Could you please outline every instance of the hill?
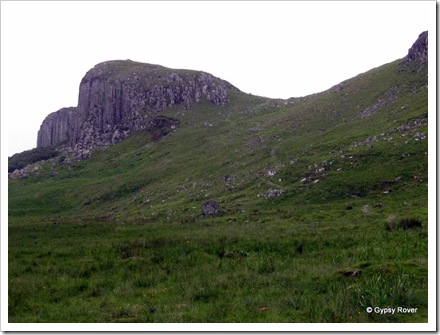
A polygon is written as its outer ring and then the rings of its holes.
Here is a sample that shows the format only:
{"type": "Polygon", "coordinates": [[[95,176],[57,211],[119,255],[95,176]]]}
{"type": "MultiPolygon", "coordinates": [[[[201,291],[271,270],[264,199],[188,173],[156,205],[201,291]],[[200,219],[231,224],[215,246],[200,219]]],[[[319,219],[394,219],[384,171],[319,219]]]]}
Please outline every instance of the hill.
{"type": "Polygon", "coordinates": [[[81,83],[79,104],[66,120],[74,125],[66,132],[53,132],[65,121],[45,121],[40,131],[39,149],[55,145],[58,155],[13,172],[9,184],[9,319],[17,322],[427,322],[427,276],[428,186],[427,33],[422,34],[405,57],[347,80],[323,92],[300,98],[276,100],[246,94],[225,81],[201,72],[176,70],[128,61],[105,62],[88,72],[81,83]],[[367,307],[400,306],[417,309],[417,313],[378,314],[365,312],[367,307]]]}
{"type": "MultiPolygon", "coordinates": [[[[145,130],[156,124],[154,118],[158,113],[177,105],[186,110],[203,99],[209,101],[215,105],[223,105],[229,102],[228,97],[228,91],[239,91],[229,83],[204,72],[185,70],[173,70],[158,65],[146,64],[125,60],[127,61],[111,61],[100,63],[86,73],[80,84],[78,105],[77,110],[63,109],[55,113],[50,114],[44,121],[38,135],[37,147],[58,146],[66,142],[83,156],[83,151],[118,143],[133,132],[145,130]]],[[[165,121],[162,117],[160,124],[165,121]]]]}

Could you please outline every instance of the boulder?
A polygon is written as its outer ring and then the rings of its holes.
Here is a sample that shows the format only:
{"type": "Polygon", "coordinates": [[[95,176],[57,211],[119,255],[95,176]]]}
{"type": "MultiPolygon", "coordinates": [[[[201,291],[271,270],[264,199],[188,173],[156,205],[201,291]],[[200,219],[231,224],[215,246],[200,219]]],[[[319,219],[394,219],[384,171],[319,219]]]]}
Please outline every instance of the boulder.
{"type": "Polygon", "coordinates": [[[202,215],[205,216],[212,215],[216,215],[220,214],[221,211],[219,206],[217,202],[214,200],[210,200],[202,204],[202,215]]]}

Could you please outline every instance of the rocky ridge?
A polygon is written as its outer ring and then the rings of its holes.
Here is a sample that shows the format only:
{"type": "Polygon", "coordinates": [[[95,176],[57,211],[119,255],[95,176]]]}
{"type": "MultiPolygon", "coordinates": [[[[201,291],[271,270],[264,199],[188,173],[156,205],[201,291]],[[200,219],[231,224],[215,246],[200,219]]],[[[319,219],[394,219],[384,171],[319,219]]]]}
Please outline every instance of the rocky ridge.
{"type": "Polygon", "coordinates": [[[419,35],[418,39],[414,42],[412,46],[408,51],[408,53],[406,57],[406,61],[408,62],[419,61],[422,65],[427,63],[428,61],[428,31],[424,31],[419,35]]]}
{"type": "MultiPolygon", "coordinates": [[[[73,160],[89,157],[95,147],[102,147],[117,143],[136,131],[145,131],[150,133],[153,140],[157,141],[180,127],[180,120],[160,115],[163,111],[174,107],[184,111],[202,100],[209,101],[215,105],[221,106],[229,103],[229,92],[240,91],[227,82],[204,72],[187,70],[175,70],[156,65],[128,61],[110,61],[99,64],[87,72],[81,82],[80,87],[78,107],[63,108],[47,116],[38,133],[37,148],[54,147],[62,159],[62,163],[69,164],[73,160]]],[[[422,32],[409,50],[406,57],[402,59],[400,71],[419,71],[427,66],[428,51],[427,32],[422,32]]],[[[371,105],[363,109],[355,118],[366,119],[387,105],[396,102],[402,92],[398,87],[393,86],[385,92],[371,105]]],[[[273,99],[265,98],[262,103],[234,111],[239,114],[257,114],[261,111],[296,104],[301,98],[281,99],[273,99]]],[[[8,175],[12,179],[21,178],[40,173],[43,162],[49,159],[45,157],[39,162],[32,162],[23,168],[18,168],[8,175]]],[[[422,120],[414,125],[410,124],[402,126],[395,131],[402,132],[402,137],[407,137],[407,143],[414,137],[415,141],[424,140],[428,135],[417,130],[410,134],[408,130],[415,129],[426,123],[422,120]]],[[[329,166],[317,164],[301,178],[301,183],[317,183],[324,175],[329,166]]],[[[376,134],[354,145],[371,145],[382,137],[388,142],[393,138],[387,134],[376,134]]],[[[258,194],[259,197],[272,198],[284,194],[284,189],[270,187],[268,191],[258,194]]],[[[247,147],[266,145],[263,138],[258,136],[247,141],[247,147]]],[[[265,177],[274,177],[278,171],[273,168],[265,170],[265,177]]],[[[334,87],[337,93],[344,89],[345,81],[334,87]]],[[[251,127],[248,132],[261,131],[261,127],[251,127]]],[[[295,164],[297,158],[290,160],[290,165],[295,164]]],[[[341,160],[346,158],[343,153],[339,152],[341,160]]],[[[226,175],[225,182],[234,178],[226,175]]],[[[347,159],[354,159],[350,154],[347,159]]],[[[401,109],[407,107],[402,104],[401,109]]]]}
{"type": "Polygon", "coordinates": [[[127,137],[130,133],[143,130],[151,131],[157,139],[172,130],[177,128],[180,120],[168,119],[162,116],[158,118],[158,113],[177,105],[187,109],[204,99],[209,101],[219,106],[229,103],[228,91],[240,91],[229,83],[205,72],[188,70],[175,70],[156,65],[140,63],[129,60],[101,62],[86,73],[80,84],[78,104],[77,108],[64,108],[50,115],[43,121],[38,134],[37,147],[52,146],[59,146],[65,143],[76,152],[78,157],[86,155],[96,147],[102,147],[117,143],[127,137]]]}
{"type": "MultiPolygon", "coordinates": [[[[229,103],[229,91],[240,91],[228,82],[201,71],[171,69],[158,65],[141,63],[128,60],[115,60],[98,64],[87,72],[80,83],[78,107],[63,108],[45,118],[38,133],[37,147],[56,147],[68,152],[77,158],[87,157],[93,149],[118,143],[135,131],[148,131],[152,133],[153,139],[158,140],[171,131],[175,131],[180,124],[179,120],[163,117],[160,113],[175,106],[186,110],[203,99],[219,106],[229,103]]],[[[419,35],[404,59],[404,66],[415,64],[420,71],[428,62],[428,32],[426,31],[419,35]]],[[[390,90],[389,94],[379,99],[374,105],[367,108],[358,116],[361,118],[368,117],[376,111],[396,99],[396,92],[390,90]]],[[[275,104],[287,105],[294,101],[288,100],[279,100],[268,99],[268,108],[275,104]]]]}

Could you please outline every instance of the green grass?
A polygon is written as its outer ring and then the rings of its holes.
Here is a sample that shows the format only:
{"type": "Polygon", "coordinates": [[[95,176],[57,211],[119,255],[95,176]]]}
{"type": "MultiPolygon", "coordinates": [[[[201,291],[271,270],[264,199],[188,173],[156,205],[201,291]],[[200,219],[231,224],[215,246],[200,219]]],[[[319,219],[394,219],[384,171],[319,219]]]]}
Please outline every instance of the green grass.
{"type": "Polygon", "coordinates": [[[277,101],[231,91],[229,105],[219,107],[203,101],[186,110],[176,106],[162,114],[182,121],[179,129],[155,143],[147,133],[136,133],[117,145],[96,151],[89,159],[71,163],[54,159],[47,161],[35,175],[9,182],[9,279],[9,322],[427,322],[427,242],[428,238],[427,169],[427,91],[418,74],[409,70],[402,72],[398,60],[360,75],[322,93],[302,98],[277,101]],[[415,314],[380,315],[366,312],[367,307],[399,307],[418,308],[415,314]],[[201,205],[209,199],[216,199],[222,210],[222,215],[202,218],[201,205]],[[399,94],[367,118],[358,118],[362,111],[388,96],[391,89],[399,94]],[[269,197],[270,190],[284,190],[280,196],[269,197]],[[342,275],[357,270],[362,274],[353,277],[342,275]]]}
{"type": "Polygon", "coordinates": [[[427,310],[426,254],[427,234],[426,227],[414,230],[389,232],[384,229],[382,220],[368,219],[361,223],[314,223],[280,218],[271,214],[272,223],[242,219],[234,223],[226,218],[202,219],[189,223],[171,223],[163,222],[136,224],[55,222],[9,227],[9,244],[21,246],[11,249],[9,256],[9,314],[10,322],[302,322],[368,322],[379,321],[426,322],[427,310]],[[417,315],[378,316],[365,313],[366,306],[396,306],[419,307],[417,315]],[[357,278],[345,278],[339,271],[361,269],[363,274],[357,278]]]}

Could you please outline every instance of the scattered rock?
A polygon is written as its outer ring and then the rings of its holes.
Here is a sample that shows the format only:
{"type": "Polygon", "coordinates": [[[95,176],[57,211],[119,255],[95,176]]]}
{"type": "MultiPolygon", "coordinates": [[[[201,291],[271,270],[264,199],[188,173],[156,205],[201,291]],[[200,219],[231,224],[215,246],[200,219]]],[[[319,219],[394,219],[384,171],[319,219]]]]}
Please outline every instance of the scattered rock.
{"type": "Polygon", "coordinates": [[[290,165],[295,165],[293,164],[297,163],[298,159],[296,158],[294,158],[289,161],[290,165]]]}
{"type": "Polygon", "coordinates": [[[417,132],[414,136],[414,140],[416,140],[417,141],[426,139],[426,135],[422,133],[417,132]]]}
{"type": "Polygon", "coordinates": [[[216,215],[220,214],[220,208],[217,202],[216,201],[211,199],[203,204],[202,205],[202,215],[205,216],[212,215],[216,215]]]}
{"type": "Polygon", "coordinates": [[[362,213],[367,214],[370,212],[369,205],[367,204],[368,205],[364,205],[361,209],[362,213]]]}
{"type": "Polygon", "coordinates": [[[382,97],[377,100],[374,104],[366,108],[361,112],[359,113],[358,118],[364,119],[369,117],[379,110],[380,109],[381,109],[387,105],[397,100],[399,92],[398,88],[396,87],[392,87],[392,88],[385,92],[382,97]]]}
{"type": "Polygon", "coordinates": [[[325,167],[320,167],[322,168],[319,168],[315,170],[315,174],[321,173],[325,171],[325,167]]]}
{"type": "Polygon", "coordinates": [[[12,172],[13,173],[8,173],[8,178],[11,179],[24,179],[28,177],[28,175],[25,169],[17,169],[12,172]]]}
{"type": "Polygon", "coordinates": [[[269,199],[280,196],[285,193],[285,190],[279,189],[268,189],[270,190],[266,193],[261,193],[256,196],[261,197],[263,197],[267,199],[269,199]]]}
{"type": "Polygon", "coordinates": [[[269,169],[265,171],[265,176],[270,177],[272,177],[276,175],[277,173],[277,171],[273,169],[269,169]]]}
{"type": "Polygon", "coordinates": [[[233,181],[234,177],[230,175],[226,175],[223,177],[223,181],[226,182],[228,182],[233,181]]]}

